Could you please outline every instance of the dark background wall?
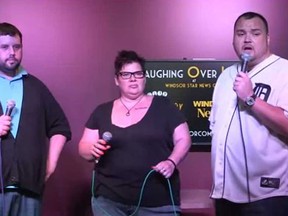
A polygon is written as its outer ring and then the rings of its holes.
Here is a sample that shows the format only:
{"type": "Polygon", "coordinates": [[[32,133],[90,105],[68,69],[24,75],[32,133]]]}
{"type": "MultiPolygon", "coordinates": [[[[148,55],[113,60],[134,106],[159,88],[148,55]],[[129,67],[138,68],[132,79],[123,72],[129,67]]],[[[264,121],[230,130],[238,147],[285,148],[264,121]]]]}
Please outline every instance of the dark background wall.
{"type": "MultiPolygon", "coordinates": [[[[135,50],[148,59],[215,58],[219,60],[236,60],[232,45],[233,24],[238,15],[249,10],[256,11],[261,13],[269,20],[272,51],[288,59],[288,50],[287,46],[288,30],[287,26],[288,14],[285,10],[288,6],[288,1],[284,0],[271,1],[251,0],[232,1],[226,0],[149,0],[20,0],[0,0],[0,22],[10,22],[16,25],[22,32],[24,36],[24,55],[23,64],[28,71],[44,81],[59,101],[69,118],[73,132],[73,139],[65,147],[60,159],[56,172],[47,184],[44,200],[44,216],[89,215],[90,189],[92,164],[86,162],[78,156],[77,145],[82,134],[85,122],[94,107],[103,102],[119,96],[113,80],[113,61],[117,52],[122,49],[131,49],[135,50]]],[[[183,188],[204,188],[209,189],[211,185],[210,162],[210,152],[191,152],[181,166],[183,188]]]]}

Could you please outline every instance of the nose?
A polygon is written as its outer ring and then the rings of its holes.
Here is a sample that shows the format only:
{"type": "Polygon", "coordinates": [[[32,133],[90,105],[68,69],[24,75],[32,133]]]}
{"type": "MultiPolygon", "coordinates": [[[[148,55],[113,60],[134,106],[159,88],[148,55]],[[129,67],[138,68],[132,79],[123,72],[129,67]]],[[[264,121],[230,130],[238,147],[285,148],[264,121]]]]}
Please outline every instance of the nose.
{"type": "Polygon", "coordinates": [[[245,42],[250,42],[251,40],[251,35],[250,34],[246,34],[245,38],[245,42]]]}
{"type": "Polygon", "coordinates": [[[10,47],[9,48],[9,52],[10,56],[14,56],[16,52],[15,48],[12,46],[10,47]]]}

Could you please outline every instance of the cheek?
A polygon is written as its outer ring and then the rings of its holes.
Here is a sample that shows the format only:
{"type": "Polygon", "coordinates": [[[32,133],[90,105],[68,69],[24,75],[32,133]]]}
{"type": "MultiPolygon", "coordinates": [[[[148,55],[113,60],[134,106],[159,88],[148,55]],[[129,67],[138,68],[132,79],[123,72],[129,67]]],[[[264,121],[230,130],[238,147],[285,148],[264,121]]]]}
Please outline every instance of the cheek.
{"type": "Polygon", "coordinates": [[[240,42],[238,41],[234,41],[233,44],[234,48],[237,49],[240,47],[240,42]]]}
{"type": "Polygon", "coordinates": [[[233,46],[234,50],[236,54],[239,54],[241,51],[241,45],[239,43],[235,43],[234,41],[233,46]]]}
{"type": "Polygon", "coordinates": [[[146,78],[142,83],[141,85],[144,90],[146,83],[146,78]]]}

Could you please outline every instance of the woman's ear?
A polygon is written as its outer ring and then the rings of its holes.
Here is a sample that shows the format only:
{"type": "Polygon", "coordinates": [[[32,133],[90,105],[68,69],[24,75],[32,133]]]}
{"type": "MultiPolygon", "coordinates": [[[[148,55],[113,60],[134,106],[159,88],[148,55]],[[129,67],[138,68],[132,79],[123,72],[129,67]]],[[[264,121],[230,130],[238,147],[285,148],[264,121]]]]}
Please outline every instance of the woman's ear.
{"type": "Polygon", "coordinates": [[[115,75],[114,79],[116,86],[119,86],[118,77],[115,75]]]}

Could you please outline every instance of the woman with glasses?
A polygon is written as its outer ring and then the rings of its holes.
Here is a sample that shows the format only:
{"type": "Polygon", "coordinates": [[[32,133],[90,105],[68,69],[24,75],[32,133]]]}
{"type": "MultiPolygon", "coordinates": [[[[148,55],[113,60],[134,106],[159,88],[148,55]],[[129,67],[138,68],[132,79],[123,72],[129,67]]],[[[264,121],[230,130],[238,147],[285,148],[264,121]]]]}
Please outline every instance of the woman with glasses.
{"type": "Polygon", "coordinates": [[[144,67],[145,60],[133,51],[121,51],[115,59],[115,84],[119,87],[120,97],[110,102],[99,105],[93,112],[88,120],[79,144],[79,154],[88,161],[95,161],[92,195],[92,208],[94,215],[119,216],[135,215],[142,216],[151,216],[160,214],[164,216],[180,215],[180,181],[177,166],[184,158],[189,150],[191,143],[188,126],[185,117],[166,97],[149,96],[144,93],[146,81],[144,67]]]}

